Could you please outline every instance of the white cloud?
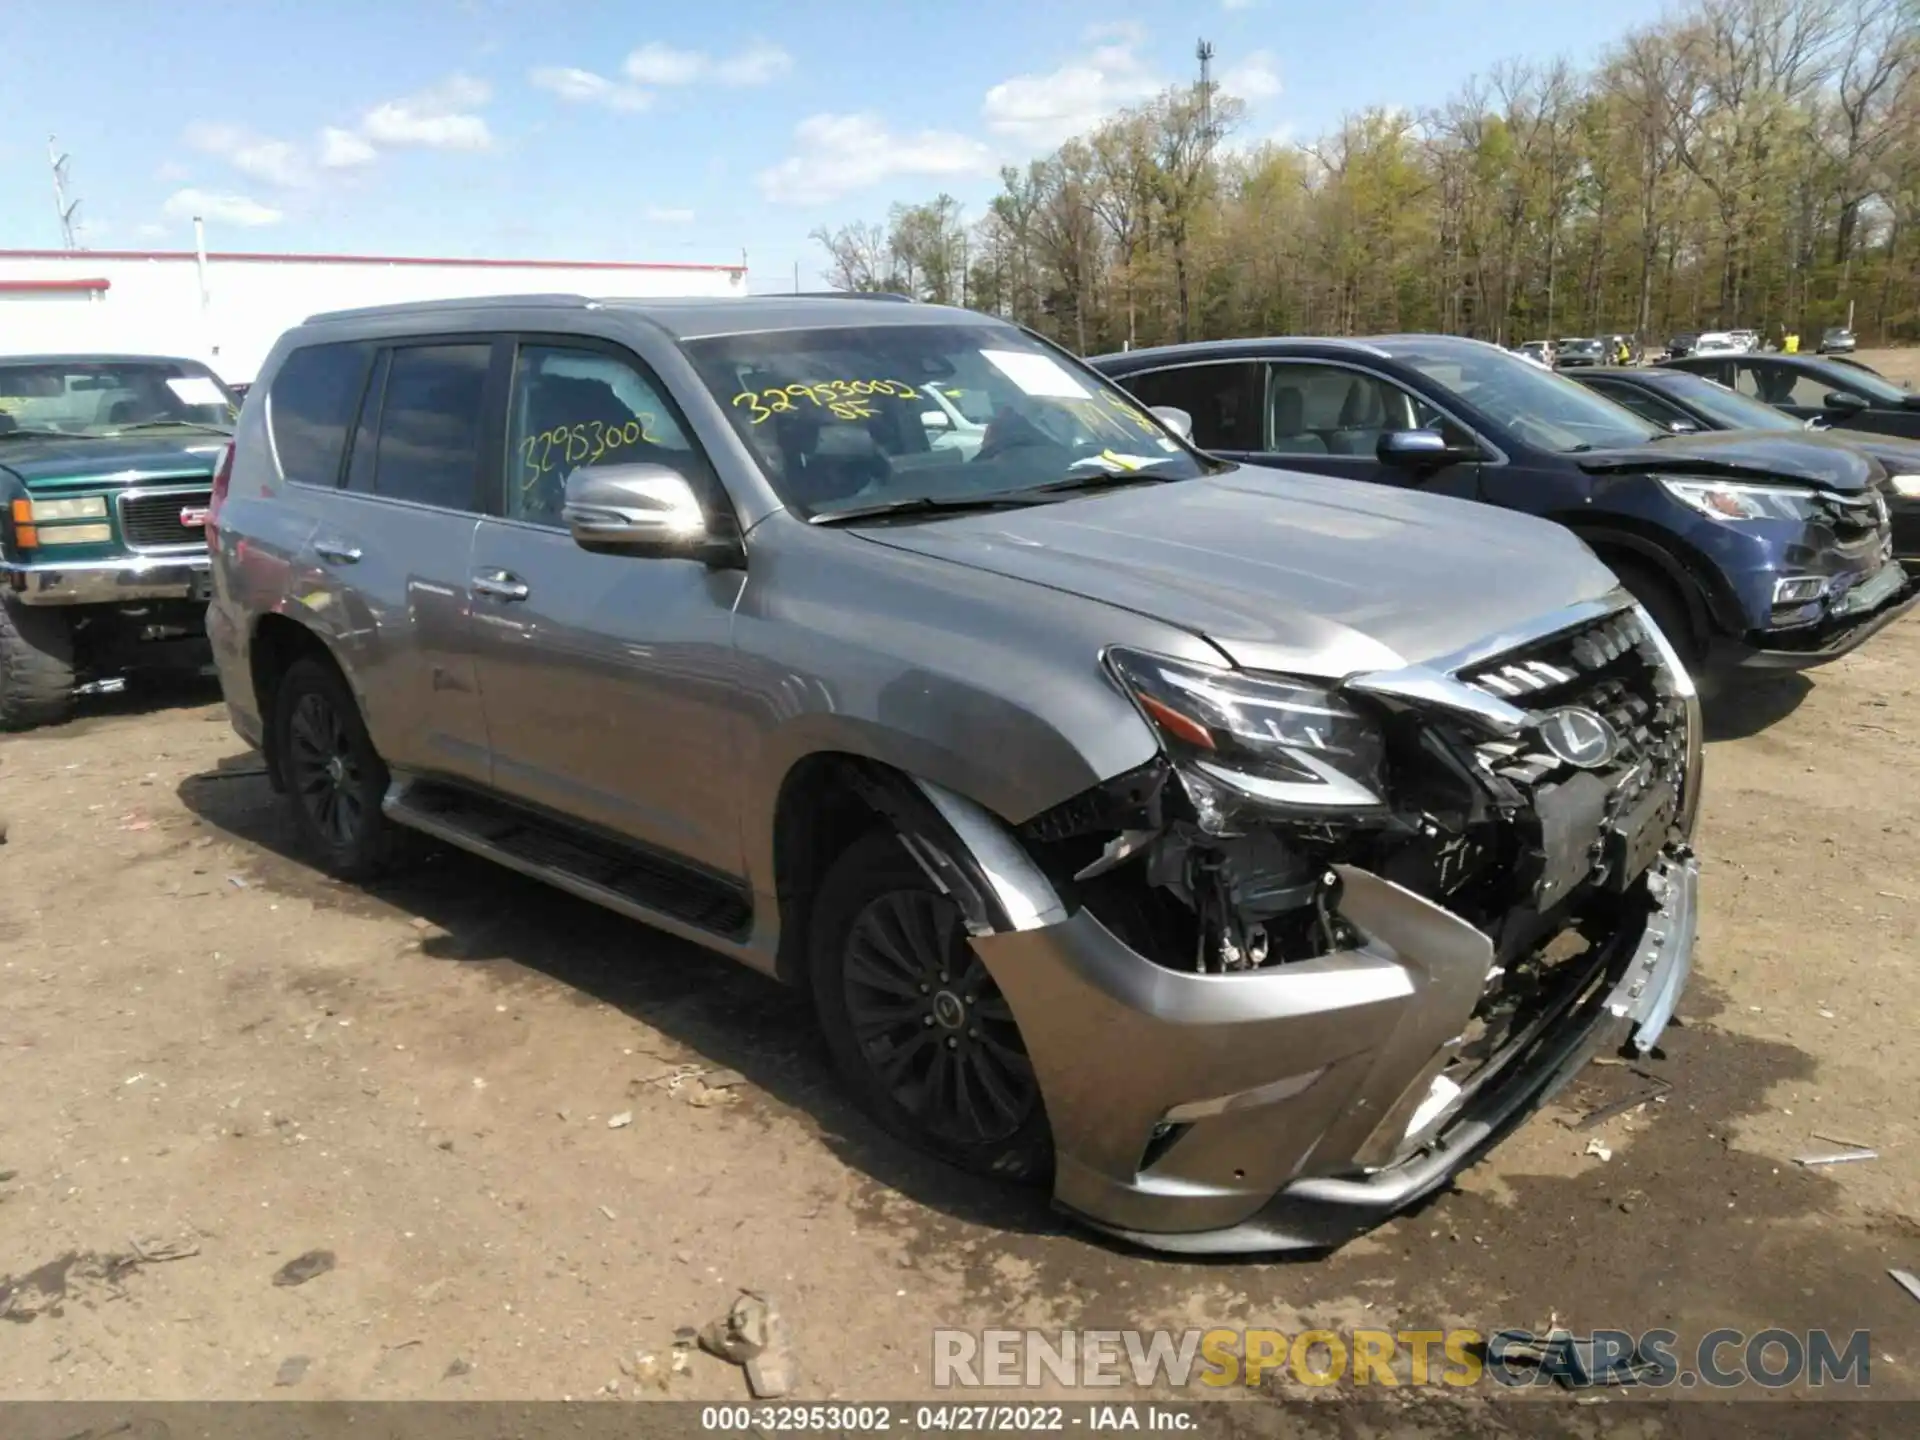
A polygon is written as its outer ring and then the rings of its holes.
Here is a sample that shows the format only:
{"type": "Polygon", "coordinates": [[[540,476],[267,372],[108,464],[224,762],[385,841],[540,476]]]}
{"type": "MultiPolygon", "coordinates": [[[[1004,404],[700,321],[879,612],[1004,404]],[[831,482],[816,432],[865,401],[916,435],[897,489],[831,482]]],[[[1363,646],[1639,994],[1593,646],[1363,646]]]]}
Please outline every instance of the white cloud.
{"type": "Polygon", "coordinates": [[[136,227],[136,234],[142,239],[162,239],[171,233],[168,227],[155,222],[144,222],[136,227]]]}
{"type": "Polygon", "coordinates": [[[1221,73],[1219,84],[1221,92],[1254,103],[1278,97],[1283,87],[1274,58],[1269,51],[1253,51],[1221,73]]]}
{"type": "Polygon", "coordinates": [[[1090,30],[1088,39],[1111,41],[1049,73],[1019,75],[989,88],[981,108],[989,130],[1038,147],[1051,147],[1087,131],[1117,110],[1150,97],[1161,88],[1162,80],[1145,66],[1135,51],[1143,35],[1138,26],[1123,23],[1090,30]]]}
{"type": "Polygon", "coordinates": [[[574,67],[547,66],[534,69],[529,75],[530,83],[569,103],[595,105],[618,111],[639,111],[652,104],[652,94],[636,86],[621,84],[595,72],[574,67]]]}
{"type": "Polygon", "coordinates": [[[748,87],[767,84],[792,70],[793,59],[783,48],[764,40],[755,40],[735,54],[716,58],[700,51],[681,50],[655,41],[631,51],[623,65],[627,77],[640,84],[664,87],[685,86],[706,78],[725,86],[748,87]]]}
{"type": "Polygon", "coordinates": [[[656,207],[648,207],[645,213],[647,219],[655,223],[677,225],[691,224],[695,218],[695,212],[691,208],[675,207],[656,207]]]}
{"type": "Polygon", "coordinates": [[[631,79],[644,84],[667,86],[690,84],[703,73],[709,58],[699,52],[683,51],[661,43],[653,42],[636,49],[626,57],[624,71],[631,79]]]}
{"type": "Polygon", "coordinates": [[[299,148],[290,142],[257,135],[241,127],[195,120],[186,127],[184,139],[191,148],[222,159],[243,175],[282,188],[298,188],[312,183],[309,167],[299,148]]]}
{"type": "Polygon", "coordinates": [[[320,146],[319,163],[323,168],[335,170],[355,168],[373,163],[377,157],[376,148],[357,132],[336,127],[325,127],[320,133],[320,146]]]}
{"type": "Polygon", "coordinates": [[[879,117],[868,114],[820,114],[805,119],[795,128],[794,153],[756,177],[764,197],[774,203],[800,205],[821,204],[897,177],[943,178],[991,173],[995,159],[990,149],[978,139],[949,132],[927,131],[901,135],[889,133],[879,117]]]}
{"type": "Polygon", "coordinates": [[[491,97],[490,87],[465,75],[455,75],[438,85],[406,97],[382,103],[365,113],[359,128],[361,136],[376,147],[477,151],[490,149],[493,137],[485,119],[474,111],[491,97]]]}
{"type": "Polygon", "coordinates": [[[190,219],[198,217],[211,221],[245,227],[262,227],[278,223],[283,217],[283,212],[243,195],[208,191],[196,188],[184,188],[171,195],[162,206],[163,213],[173,219],[190,219]]]}
{"type": "Polygon", "coordinates": [[[1148,37],[1146,27],[1140,22],[1133,20],[1116,20],[1089,24],[1083,31],[1083,38],[1090,44],[1110,43],[1137,48],[1145,43],[1148,37]]]}
{"type": "Polygon", "coordinates": [[[763,41],[757,41],[735,55],[721,59],[714,65],[714,76],[723,85],[749,87],[767,84],[790,71],[793,64],[791,55],[779,46],[763,41]]]}
{"type": "Polygon", "coordinates": [[[190,173],[190,168],[181,162],[169,160],[156,167],[154,178],[162,183],[177,183],[185,180],[190,173]]]}

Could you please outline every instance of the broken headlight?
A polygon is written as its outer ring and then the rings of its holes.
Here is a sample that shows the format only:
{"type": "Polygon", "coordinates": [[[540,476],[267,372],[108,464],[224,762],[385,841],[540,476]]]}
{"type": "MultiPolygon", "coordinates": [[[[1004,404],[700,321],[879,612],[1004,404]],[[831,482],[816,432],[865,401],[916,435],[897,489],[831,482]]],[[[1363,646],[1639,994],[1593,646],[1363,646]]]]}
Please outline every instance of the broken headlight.
{"type": "Polygon", "coordinates": [[[1271,807],[1322,814],[1381,808],[1384,740],[1378,727],[1324,684],[1212,667],[1114,647],[1104,657],[1112,673],[1162,739],[1169,757],[1184,776],[1200,777],[1233,796],[1271,807]]]}
{"type": "Polygon", "coordinates": [[[1749,484],[1707,479],[1663,479],[1659,482],[1672,496],[1710,518],[1726,520],[1809,520],[1818,513],[1816,492],[1812,488],[1778,485],[1749,484]]]}

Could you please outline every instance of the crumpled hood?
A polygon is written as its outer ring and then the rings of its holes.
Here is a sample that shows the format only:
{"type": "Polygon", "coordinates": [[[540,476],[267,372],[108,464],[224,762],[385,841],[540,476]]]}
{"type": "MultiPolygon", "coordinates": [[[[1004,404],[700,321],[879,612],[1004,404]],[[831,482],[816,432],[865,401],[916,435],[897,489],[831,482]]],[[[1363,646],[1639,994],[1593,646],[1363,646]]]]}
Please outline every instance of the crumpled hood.
{"type": "Polygon", "coordinates": [[[65,488],[81,483],[96,487],[102,484],[131,484],[153,479],[212,474],[226,441],[218,434],[182,431],[162,434],[150,433],[115,438],[7,439],[0,435],[0,469],[11,472],[30,489],[65,488]]]}
{"type": "Polygon", "coordinates": [[[1844,492],[1861,492],[1876,482],[1873,465],[1855,448],[1824,433],[1761,430],[1738,430],[1672,435],[1638,446],[1575,455],[1580,468],[1590,472],[1688,473],[1803,484],[1844,492]]]}
{"type": "Polygon", "coordinates": [[[1017,510],[861,528],[870,541],[1069,592],[1149,616],[1204,636],[1242,667],[1330,677],[1433,661],[1524,626],[1566,606],[1607,595],[1618,582],[1581,541],[1556,524],[1478,504],[1367,483],[1240,466],[1217,477],[1137,486],[1017,510]]]}

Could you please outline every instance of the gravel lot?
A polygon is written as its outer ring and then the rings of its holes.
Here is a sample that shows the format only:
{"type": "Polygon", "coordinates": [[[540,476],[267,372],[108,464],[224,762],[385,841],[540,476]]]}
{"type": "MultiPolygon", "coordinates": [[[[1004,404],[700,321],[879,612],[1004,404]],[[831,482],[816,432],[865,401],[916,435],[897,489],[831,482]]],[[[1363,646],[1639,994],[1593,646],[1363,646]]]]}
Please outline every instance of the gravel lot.
{"type": "MultiPolygon", "coordinates": [[[[0,1397],[554,1398],[634,1391],[620,1363],[723,1311],[740,1286],[776,1290],[794,1319],[805,1397],[907,1398],[930,1393],[930,1330],[937,1326],[1299,1325],[1668,1327],[1691,1339],[1714,1327],[1872,1330],[1874,1392],[1920,1399],[1920,1307],[1886,1277],[1888,1266],[1920,1269],[1920,1058],[1911,1029],[1920,978],[1920,621],[1908,619],[1838,666],[1737,694],[1714,708],[1702,832],[1704,920],[1696,976],[1660,1070],[1675,1086],[1665,1102],[1586,1128],[1576,1118],[1646,1085],[1625,1066],[1598,1066],[1450,1192],[1330,1257],[1269,1263],[1184,1263],[1133,1253],[1061,1224],[1035,1197],[966,1180],[902,1154],[840,1100],[798,997],[693,949],[464,856],[440,851],[373,891],[332,885],[301,861],[277,801],[206,689],[99,700],[72,725],[0,742],[0,996],[0,1348],[0,1397]],[[1796,1166],[1821,1135],[1871,1143],[1879,1160],[1821,1169],[1796,1166]],[[275,1284],[281,1266],[317,1249],[335,1263],[302,1285],[275,1284]],[[739,1071],[739,1083],[713,1090],[685,1067],[739,1071]]],[[[742,1398],[740,1372],[700,1355],[670,1388],[686,1398],[742,1398]]]]}

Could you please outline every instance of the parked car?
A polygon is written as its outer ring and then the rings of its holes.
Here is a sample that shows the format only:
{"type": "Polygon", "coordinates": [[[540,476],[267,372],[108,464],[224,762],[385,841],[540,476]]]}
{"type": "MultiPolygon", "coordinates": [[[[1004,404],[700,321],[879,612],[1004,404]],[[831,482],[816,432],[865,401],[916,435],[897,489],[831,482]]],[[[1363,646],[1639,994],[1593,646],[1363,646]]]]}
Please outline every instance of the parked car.
{"type": "Polygon", "coordinates": [[[1348,485],[1211,459],[1076,359],[1000,320],[936,306],[796,298],[596,302],[550,297],[436,303],[318,318],[282,338],[264,366],[215,490],[212,635],[229,710],[328,871],[362,878],[388,862],[395,829],[418,829],[804,987],[847,1084],[889,1130],[954,1162],[1004,1176],[1050,1176],[1060,1206],[1147,1246],[1198,1251],[1326,1246],[1430,1193],[1566,1081],[1589,1048],[1619,1036],[1646,1053],[1669,1018],[1691,962],[1700,732],[1691,681],[1658,630],[1573,537],[1539,520],[1408,491],[1359,508],[1348,485]],[[973,457],[936,446],[927,385],[987,424],[973,457]]]}
{"type": "Polygon", "coordinates": [[[1728,337],[1741,353],[1753,353],[1761,348],[1761,338],[1758,331],[1750,329],[1741,329],[1728,332],[1728,337]]]}
{"type": "Polygon", "coordinates": [[[1835,355],[1853,353],[1856,348],[1856,339],[1852,331],[1845,327],[1830,327],[1823,331],[1818,347],[1819,353],[1835,355]]]}
{"type": "Polygon", "coordinates": [[[1725,355],[1742,353],[1742,347],[1729,332],[1704,332],[1697,337],[1687,353],[1692,356],[1725,355]]]}
{"type": "Polygon", "coordinates": [[[1676,367],[1600,368],[1582,371],[1577,381],[1655,424],[1678,430],[1764,430],[1793,432],[1799,439],[1846,447],[1868,454],[1885,473],[1882,492],[1889,507],[1894,554],[1911,570],[1920,570],[1920,442],[1862,431],[1811,431],[1810,424],[1707,378],[1676,367]]]}
{"type": "Polygon", "coordinates": [[[1607,346],[1600,338],[1562,338],[1557,348],[1556,368],[1565,368],[1598,365],[1608,362],[1607,346]]]}
{"type": "Polygon", "coordinates": [[[1698,334],[1693,332],[1682,332],[1672,336],[1668,342],[1667,353],[1669,358],[1690,354],[1700,338],[1698,334]]]}
{"type": "Polygon", "coordinates": [[[189,359],[124,355],[0,356],[0,730],[20,730],[56,722],[68,716],[78,686],[144,665],[205,664],[203,613],[209,574],[203,523],[213,469],[232,427],[237,402],[210,370],[189,359]]]}
{"type": "Polygon", "coordinates": [[[1538,365],[1550,368],[1554,365],[1557,351],[1553,341],[1529,341],[1523,343],[1514,349],[1515,354],[1538,365]]]}
{"type": "Polygon", "coordinates": [[[1889,525],[1873,462],[1853,451],[1790,434],[1671,434],[1567,379],[1527,365],[1494,346],[1455,337],[1418,335],[1355,340],[1271,339],[1211,342],[1107,356],[1094,362],[1146,404],[1191,412],[1197,444],[1231,458],[1471,499],[1558,520],[1588,542],[1650,613],[1690,665],[1722,679],[1743,670],[1805,669],[1847,653],[1920,600],[1900,566],[1891,563],[1889,525]]]}
{"type": "Polygon", "coordinates": [[[1729,358],[1695,355],[1669,364],[1706,377],[1779,408],[1790,415],[1842,428],[1920,439],[1920,397],[1864,367],[1818,356],[1774,355],[1729,358]]]}

